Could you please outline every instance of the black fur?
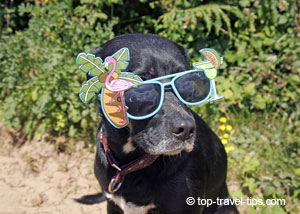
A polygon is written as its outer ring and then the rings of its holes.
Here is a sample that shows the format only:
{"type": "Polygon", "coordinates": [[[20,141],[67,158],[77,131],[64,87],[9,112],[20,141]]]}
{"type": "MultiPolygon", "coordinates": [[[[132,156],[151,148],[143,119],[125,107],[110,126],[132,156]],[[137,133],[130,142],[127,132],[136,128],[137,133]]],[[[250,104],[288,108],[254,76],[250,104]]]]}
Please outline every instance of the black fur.
{"type": "MultiPolygon", "coordinates": [[[[179,101],[171,90],[166,90],[163,106],[159,112],[149,119],[136,121],[130,119],[130,124],[126,128],[118,129],[112,126],[105,118],[100,110],[103,119],[100,125],[104,130],[110,148],[120,164],[125,164],[142,155],[145,151],[161,155],[153,164],[143,169],[127,175],[122,186],[115,194],[123,197],[128,201],[140,206],[154,203],[157,208],[148,213],[186,214],[207,213],[220,214],[238,213],[235,206],[212,206],[208,208],[198,205],[190,206],[186,205],[186,198],[190,196],[216,200],[216,198],[230,198],[226,185],[227,159],[225,150],[219,139],[204,121],[196,114],[179,101]],[[125,153],[122,148],[127,142],[129,137],[133,138],[132,143],[136,148],[132,153],[125,153]],[[163,155],[178,149],[183,149],[182,153],[175,155],[163,155]],[[178,137],[182,131],[188,129],[189,136],[185,138],[178,137]],[[191,152],[185,152],[191,145],[195,146],[191,152]]],[[[94,51],[95,55],[104,59],[125,46],[130,50],[130,62],[127,71],[137,74],[145,80],[190,69],[189,56],[185,49],[162,37],[153,35],[131,34],[117,37],[100,46],[94,51]]],[[[108,192],[107,186],[116,171],[108,163],[102,146],[97,138],[97,151],[94,168],[96,176],[104,192],[108,192]]],[[[117,214],[123,212],[112,202],[108,200],[108,214],[117,214]]]]}

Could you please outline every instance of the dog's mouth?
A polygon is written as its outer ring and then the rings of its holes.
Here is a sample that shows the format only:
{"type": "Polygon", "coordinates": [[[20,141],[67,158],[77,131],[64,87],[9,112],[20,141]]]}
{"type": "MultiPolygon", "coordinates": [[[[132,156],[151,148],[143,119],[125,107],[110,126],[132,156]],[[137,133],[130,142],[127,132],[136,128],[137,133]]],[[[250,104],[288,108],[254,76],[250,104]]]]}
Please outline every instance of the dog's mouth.
{"type": "Polygon", "coordinates": [[[192,152],[194,148],[194,143],[191,142],[193,141],[183,142],[179,142],[173,141],[175,142],[171,142],[168,140],[164,140],[159,143],[160,144],[154,145],[148,141],[148,142],[143,144],[139,144],[140,149],[141,149],[146,153],[153,155],[165,155],[169,156],[181,154],[179,153],[183,152],[192,152]]]}
{"type": "Polygon", "coordinates": [[[182,148],[180,148],[168,151],[155,152],[151,151],[150,152],[146,151],[144,151],[153,155],[166,155],[168,156],[177,155],[184,151],[187,152],[192,152],[193,148],[193,144],[187,144],[182,148]]]}
{"type": "Polygon", "coordinates": [[[176,155],[182,152],[184,150],[182,149],[177,149],[177,150],[163,153],[163,155],[176,155]]]}

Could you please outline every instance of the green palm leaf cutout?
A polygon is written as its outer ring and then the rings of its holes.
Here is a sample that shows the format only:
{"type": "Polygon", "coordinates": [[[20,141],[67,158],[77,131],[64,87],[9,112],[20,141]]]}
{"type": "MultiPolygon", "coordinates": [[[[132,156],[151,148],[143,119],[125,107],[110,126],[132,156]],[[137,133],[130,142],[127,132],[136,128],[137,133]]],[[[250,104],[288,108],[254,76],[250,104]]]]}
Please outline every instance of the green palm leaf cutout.
{"type": "Polygon", "coordinates": [[[129,61],[129,52],[128,48],[121,48],[121,49],[117,51],[117,52],[112,55],[113,59],[114,57],[117,62],[120,61],[129,61]]]}
{"type": "Polygon", "coordinates": [[[137,86],[141,85],[143,82],[143,80],[137,75],[133,75],[135,74],[127,72],[123,72],[119,74],[119,78],[121,79],[125,79],[131,82],[137,86]]]}
{"type": "Polygon", "coordinates": [[[104,66],[100,63],[102,63],[102,59],[91,54],[81,53],[77,56],[76,63],[80,65],[79,68],[82,72],[86,73],[92,76],[98,76],[102,73],[106,72],[104,66]]]}
{"type": "MultiPolygon", "coordinates": [[[[111,56],[116,60],[116,68],[115,72],[119,73],[127,68],[129,60],[130,59],[129,52],[128,48],[123,48],[121,49],[111,56]]],[[[109,66],[109,72],[112,68],[112,65],[109,66]]]]}
{"type": "Polygon", "coordinates": [[[83,84],[80,90],[82,92],[79,95],[80,99],[85,103],[89,103],[94,97],[97,93],[98,94],[102,87],[105,87],[105,83],[100,82],[98,78],[99,77],[93,77],[92,79],[88,80],[86,84],[83,84]]]}

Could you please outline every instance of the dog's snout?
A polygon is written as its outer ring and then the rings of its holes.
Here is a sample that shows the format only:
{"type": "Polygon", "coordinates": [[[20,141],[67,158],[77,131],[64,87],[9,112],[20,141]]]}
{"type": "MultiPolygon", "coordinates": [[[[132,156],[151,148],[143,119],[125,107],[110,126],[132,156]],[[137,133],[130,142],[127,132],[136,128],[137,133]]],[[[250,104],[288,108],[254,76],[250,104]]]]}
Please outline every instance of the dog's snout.
{"type": "Polygon", "coordinates": [[[177,138],[179,140],[183,140],[181,141],[187,140],[193,137],[194,136],[195,128],[195,122],[192,120],[179,120],[174,121],[171,127],[171,134],[177,138]]]}

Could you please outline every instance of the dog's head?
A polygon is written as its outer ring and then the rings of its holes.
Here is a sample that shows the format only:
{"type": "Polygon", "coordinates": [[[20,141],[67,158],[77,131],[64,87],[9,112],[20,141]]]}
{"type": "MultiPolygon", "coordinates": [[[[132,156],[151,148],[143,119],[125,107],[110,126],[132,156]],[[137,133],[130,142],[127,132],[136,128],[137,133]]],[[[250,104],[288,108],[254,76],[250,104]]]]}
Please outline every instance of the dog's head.
{"type": "MultiPolygon", "coordinates": [[[[103,115],[102,109],[100,110],[105,126],[109,129],[114,129],[113,133],[124,136],[127,138],[123,145],[123,151],[128,153],[133,151],[137,148],[152,154],[169,154],[167,155],[177,154],[183,151],[189,152],[193,150],[196,128],[195,120],[190,110],[177,98],[172,90],[166,89],[162,107],[157,114],[149,118],[142,120],[135,120],[131,119],[128,128],[119,129],[112,127],[103,115]]],[[[157,77],[180,72],[190,69],[189,62],[189,57],[186,50],[163,37],[151,35],[133,34],[120,36],[115,38],[102,45],[94,51],[95,55],[103,59],[110,56],[123,47],[127,47],[130,52],[130,61],[126,71],[132,72],[138,75],[144,80],[152,79],[157,77]]]]}

